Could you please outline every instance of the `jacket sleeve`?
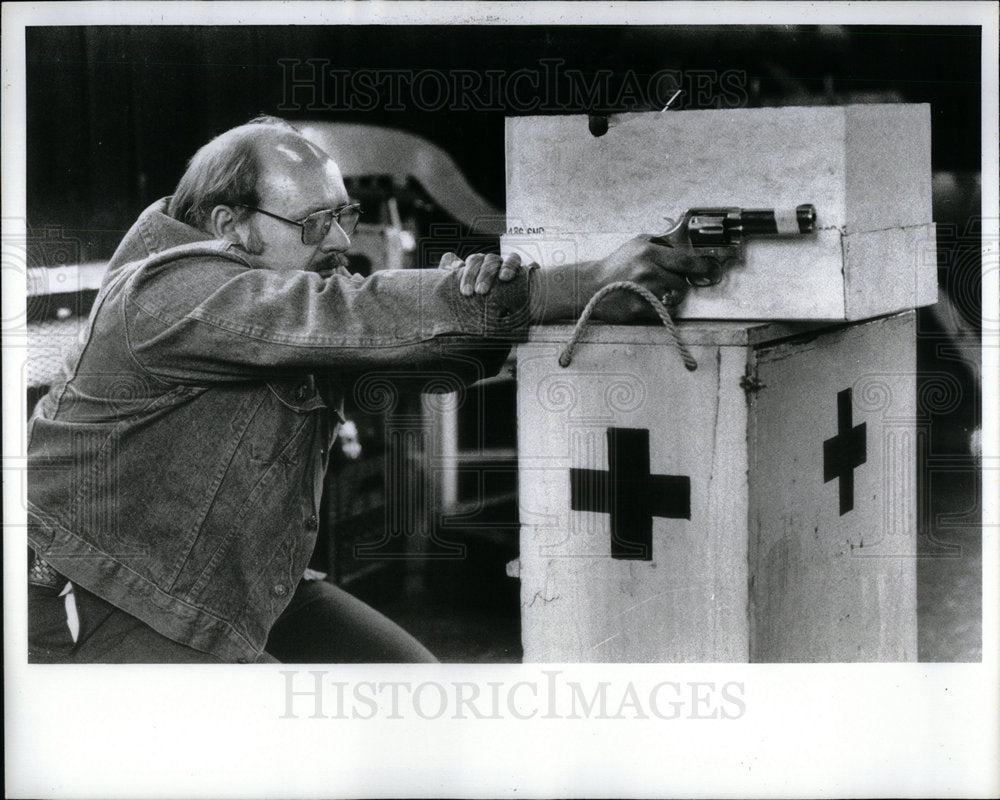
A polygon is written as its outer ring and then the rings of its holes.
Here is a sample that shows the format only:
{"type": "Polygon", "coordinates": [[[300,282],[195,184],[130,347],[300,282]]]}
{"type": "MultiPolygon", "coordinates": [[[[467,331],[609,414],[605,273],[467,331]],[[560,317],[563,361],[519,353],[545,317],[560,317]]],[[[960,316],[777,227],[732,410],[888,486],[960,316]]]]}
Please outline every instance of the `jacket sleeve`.
{"type": "Polygon", "coordinates": [[[366,279],[339,273],[327,278],[304,271],[284,272],[254,269],[219,258],[184,258],[148,269],[140,266],[124,283],[118,299],[130,354],[143,369],[167,381],[198,383],[221,381],[286,378],[305,372],[345,379],[373,373],[394,374],[412,384],[447,373],[464,384],[496,373],[508,354],[511,343],[525,339],[528,325],[528,277],[525,269],[512,281],[498,284],[486,296],[463,297],[459,290],[459,273],[436,270],[397,270],[378,272],[366,279]]]}

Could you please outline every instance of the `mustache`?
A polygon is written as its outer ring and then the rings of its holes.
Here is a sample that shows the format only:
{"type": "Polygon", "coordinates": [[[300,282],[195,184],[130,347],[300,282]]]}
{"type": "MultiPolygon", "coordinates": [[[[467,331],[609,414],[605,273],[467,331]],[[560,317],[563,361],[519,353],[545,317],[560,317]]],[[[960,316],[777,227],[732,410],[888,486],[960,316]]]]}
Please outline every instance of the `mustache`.
{"type": "Polygon", "coordinates": [[[329,277],[329,274],[341,267],[346,268],[349,264],[349,258],[344,254],[339,252],[335,252],[326,255],[321,259],[312,265],[311,269],[325,277],[329,277]]]}

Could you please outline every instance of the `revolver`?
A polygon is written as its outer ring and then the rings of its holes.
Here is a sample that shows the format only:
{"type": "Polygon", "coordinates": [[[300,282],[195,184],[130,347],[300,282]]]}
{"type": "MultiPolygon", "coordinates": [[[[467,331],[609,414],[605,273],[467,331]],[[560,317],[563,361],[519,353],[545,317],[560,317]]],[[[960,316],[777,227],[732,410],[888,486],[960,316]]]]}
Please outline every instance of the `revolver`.
{"type": "Polygon", "coordinates": [[[711,286],[721,281],[725,263],[738,257],[746,236],[802,235],[812,233],[816,224],[816,208],[811,204],[800,204],[792,211],[777,211],[773,209],[744,209],[736,207],[710,208],[693,208],[686,211],[680,220],[666,233],[651,239],[651,243],[669,246],[685,241],[695,248],[699,255],[714,258],[714,266],[708,275],[687,278],[691,286],[711,286]]]}

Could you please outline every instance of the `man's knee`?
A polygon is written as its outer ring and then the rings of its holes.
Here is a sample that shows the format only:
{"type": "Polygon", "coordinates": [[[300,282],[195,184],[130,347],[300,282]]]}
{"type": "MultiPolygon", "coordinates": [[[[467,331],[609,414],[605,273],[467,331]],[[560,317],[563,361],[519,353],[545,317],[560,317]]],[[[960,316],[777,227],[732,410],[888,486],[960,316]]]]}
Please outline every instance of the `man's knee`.
{"type": "Polygon", "coordinates": [[[301,581],[288,607],[273,627],[268,640],[267,651],[287,663],[434,663],[438,660],[419,641],[390,619],[345,591],[325,581],[301,581]]]}

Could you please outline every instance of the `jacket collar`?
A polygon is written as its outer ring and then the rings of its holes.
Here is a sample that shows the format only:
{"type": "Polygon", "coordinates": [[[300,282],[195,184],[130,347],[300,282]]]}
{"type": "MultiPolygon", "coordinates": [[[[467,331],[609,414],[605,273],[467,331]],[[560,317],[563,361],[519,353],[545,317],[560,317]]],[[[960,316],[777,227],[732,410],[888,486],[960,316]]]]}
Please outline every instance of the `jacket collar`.
{"type": "Polygon", "coordinates": [[[165,197],[155,202],[144,210],[126,234],[109,262],[108,273],[112,273],[127,264],[144,260],[153,255],[158,254],[183,245],[202,243],[209,246],[216,246],[221,251],[233,250],[239,254],[240,250],[234,244],[225,240],[215,239],[205,232],[173,218],[167,213],[170,197],[165,197]]]}

